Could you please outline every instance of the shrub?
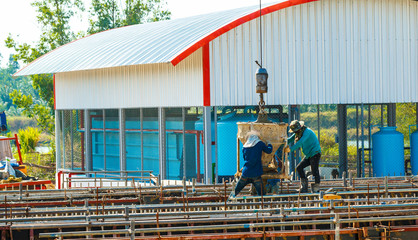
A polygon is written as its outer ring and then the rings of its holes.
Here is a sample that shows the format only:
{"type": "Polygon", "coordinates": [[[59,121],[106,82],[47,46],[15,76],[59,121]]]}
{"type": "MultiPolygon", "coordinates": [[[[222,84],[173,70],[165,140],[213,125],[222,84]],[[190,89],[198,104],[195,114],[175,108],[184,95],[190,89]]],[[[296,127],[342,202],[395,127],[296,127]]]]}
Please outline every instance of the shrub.
{"type": "Polygon", "coordinates": [[[19,130],[18,133],[19,140],[20,138],[22,152],[26,153],[34,151],[40,139],[40,135],[41,133],[39,129],[31,127],[29,127],[24,130],[19,130]]]}
{"type": "Polygon", "coordinates": [[[10,132],[15,133],[17,133],[20,129],[24,129],[28,127],[36,127],[37,125],[35,120],[34,119],[22,116],[12,116],[7,118],[7,122],[8,126],[10,132]]]}

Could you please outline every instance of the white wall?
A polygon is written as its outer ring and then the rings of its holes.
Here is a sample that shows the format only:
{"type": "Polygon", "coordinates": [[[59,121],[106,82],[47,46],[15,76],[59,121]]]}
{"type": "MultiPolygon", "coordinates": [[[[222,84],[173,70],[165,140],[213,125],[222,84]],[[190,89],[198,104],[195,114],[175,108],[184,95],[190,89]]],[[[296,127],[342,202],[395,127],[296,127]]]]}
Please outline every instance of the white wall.
{"type": "MultiPolygon", "coordinates": [[[[410,0],[322,0],[287,8],[263,17],[263,64],[269,73],[268,91],[266,104],[316,104],[363,103],[418,102],[418,2],[410,0]]],[[[253,61],[259,60],[259,21],[257,19],[240,26],[220,36],[210,44],[211,58],[211,105],[256,105],[259,98],[255,91],[255,72],[258,67],[253,61]]]]}
{"type": "Polygon", "coordinates": [[[56,97],[56,109],[91,109],[114,108],[155,107],[160,107],[199,106],[203,105],[203,87],[202,54],[200,49],[174,67],[169,63],[153,64],[121,67],[64,73],[56,74],[56,81],[55,85],[56,97]]]}

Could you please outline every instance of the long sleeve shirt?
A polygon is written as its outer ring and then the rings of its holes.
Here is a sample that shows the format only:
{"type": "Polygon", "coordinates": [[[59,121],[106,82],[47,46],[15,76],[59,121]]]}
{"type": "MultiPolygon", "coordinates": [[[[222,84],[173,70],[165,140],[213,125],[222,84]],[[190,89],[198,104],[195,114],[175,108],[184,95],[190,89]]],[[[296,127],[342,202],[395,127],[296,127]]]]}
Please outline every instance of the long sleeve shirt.
{"type": "MultiPolygon", "coordinates": [[[[317,137],[313,131],[309,128],[306,128],[304,131],[302,136],[290,149],[292,152],[302,147],[302,151],[306,158],[309,158],[317,154],[317,153],[321,153],[321,148],[317,137]]],[[[292,134],[288,139],[288,143],[293,143],[295,139],[295,134],[292,134]]]]}
{"type": "Polygon", "coordinates": [[[264,142],[260,141],[255,146],[247,148],[244,147],[242,151],[243,151],[244,164],[242,174],[243,177],[258,177],[262,175],[263,171],[261,159],[262,153],[263,151],[269,154],[270,153],[272,152],[272,145],[270,144],[266,145],[264,142]]]}

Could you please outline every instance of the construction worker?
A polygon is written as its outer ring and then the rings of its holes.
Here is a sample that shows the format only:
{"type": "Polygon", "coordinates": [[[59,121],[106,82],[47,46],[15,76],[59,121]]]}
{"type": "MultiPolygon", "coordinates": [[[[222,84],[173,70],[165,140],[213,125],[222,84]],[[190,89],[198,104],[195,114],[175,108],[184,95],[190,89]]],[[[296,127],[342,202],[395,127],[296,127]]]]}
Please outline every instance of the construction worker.
{"type": "Polygon", "coordinates": [[[261,160],[262,152],[271,153],[272,151],[272,144],[266,144],[260,140],[258,131],[251,131],[247,133],[247,138],[246,142],[243,146],[243,151],[244,165],[242,170],[242,174],[233,192],[234,196],[238,195],[243,188],[250,183],[252,183],[256,190],[258,195],[262,195],[263,187],[261,175],[263,174],[263,169],[261,160]]]}
{"type": "Polygon", "coordinates": [[[289,133],[293,133],[288,139],[288,143],[293,143],[296,139],[296,142],[291,148],[287,147],[284,152],[292,152],[301,148],[304,155],[305,156],[296,168],[301,180],[301,186],[299,191],[302,193],[306,193],[308,190],[308,180],[303,169],[310,165],[311,167],[311,171],[315,179],[315,183],[311,185],[312,192],[319,192],[320,182],[319,167],[319,163],[321,155],[321,148],[317,137],[315,133],[309,128],[305,126],[303,121],[294,120],[290,124],[290,128],[289,133]]]}
{"type": "Polygon", "coordinates": [[[0,133],[1,131],[6,132],[7,130],[7,124],[6,115],[5,111],[1,111],[0,114],[0,133]]]}

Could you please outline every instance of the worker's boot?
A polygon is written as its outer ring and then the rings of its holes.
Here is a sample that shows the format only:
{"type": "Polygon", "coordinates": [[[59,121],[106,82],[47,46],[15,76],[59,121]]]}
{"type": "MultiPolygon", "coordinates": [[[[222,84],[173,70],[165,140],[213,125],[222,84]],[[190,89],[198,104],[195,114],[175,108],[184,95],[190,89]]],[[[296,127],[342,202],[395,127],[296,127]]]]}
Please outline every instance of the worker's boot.
{"type": "Polygon", "coordinates": [[[312,183],[311,186],[311,192],[314,193],[318,193],[320,190],[320,184],[318,183],[312,183]]]}
{"type": "Polygon", "coordinates": [[[299,190],[300,193],[307,193],[308,191],[308,180],[307,178],[303,178],[302,180],[301,178],[301,186],[299,190]]]}

